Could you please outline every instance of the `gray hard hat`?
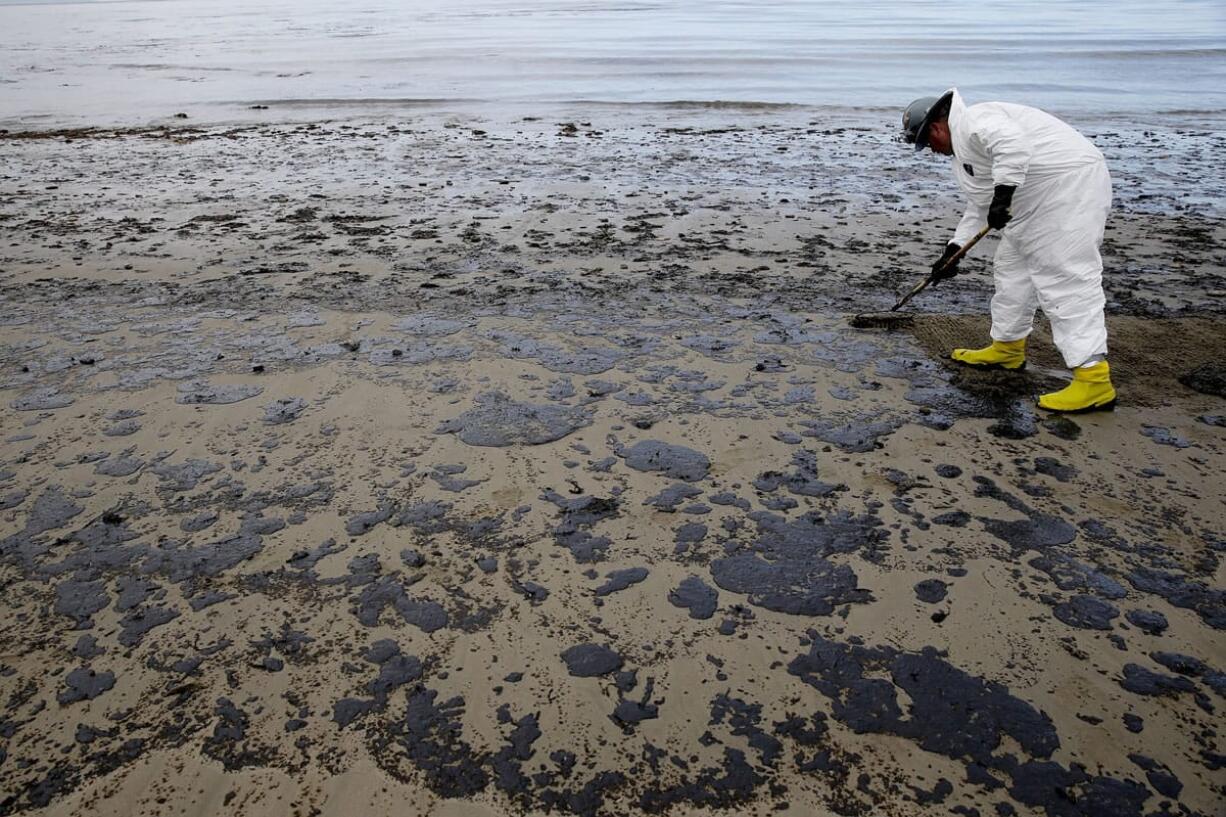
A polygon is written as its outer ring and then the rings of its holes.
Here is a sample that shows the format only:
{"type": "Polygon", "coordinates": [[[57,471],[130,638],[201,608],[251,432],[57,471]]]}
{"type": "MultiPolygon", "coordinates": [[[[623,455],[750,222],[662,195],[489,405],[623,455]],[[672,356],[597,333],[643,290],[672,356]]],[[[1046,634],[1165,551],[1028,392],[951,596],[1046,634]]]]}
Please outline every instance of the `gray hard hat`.
{"type": "Polygon", "coordinates": [[[931,123],[948,114],[950,104],[953,94],[952,90],[939,97],[925,97],[915,100],[903,112],[903,137],[907,143],[914,144],[917,151],[924,149],[928,144],[928,131],[931,123]]]}

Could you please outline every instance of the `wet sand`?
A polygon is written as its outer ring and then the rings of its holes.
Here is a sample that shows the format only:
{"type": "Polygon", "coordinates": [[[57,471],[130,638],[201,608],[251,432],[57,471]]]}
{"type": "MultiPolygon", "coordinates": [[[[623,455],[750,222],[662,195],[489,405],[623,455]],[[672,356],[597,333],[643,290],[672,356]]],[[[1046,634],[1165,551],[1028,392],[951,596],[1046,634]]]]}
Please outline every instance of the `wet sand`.
{"type": "Polygon", "coordinates": [[[1120,408],[1111,413],[1055,419],[1033,409],[1032,395],[1066,376],[1041,329],[1026,373],[967,373],[943,362],[942,349],[983,339],[991,249],[974,253],[965,276],[919,298],[912,332],[853,331],[846,315],[883,307],[923,272],[957,220],[957,196],[943,166],[905,153],[883,123],[787,110],[634,113],[602,108],[571,117],[424,115],[404,120],[5,135],[0,187],[0,431],[0,646],[0,814],[419,814],[1214,815],[1223,801],[1221,706],[1226,705],[1223,469],[1226,406],[1211,377],[1185,377],[1226,347],[1226,183],[1215,169],[1223,138],[1212,130],[1094,131],[1112,163],[1119,201],[1104,250],[1120,408]]]}

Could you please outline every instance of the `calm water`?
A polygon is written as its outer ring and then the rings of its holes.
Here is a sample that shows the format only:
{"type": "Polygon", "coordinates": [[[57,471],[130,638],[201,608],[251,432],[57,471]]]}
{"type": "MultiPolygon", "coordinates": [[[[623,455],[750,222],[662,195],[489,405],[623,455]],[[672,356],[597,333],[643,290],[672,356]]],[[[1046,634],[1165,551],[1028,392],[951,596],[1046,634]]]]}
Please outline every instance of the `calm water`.
{"type": "Polygon", "coordinates": [[[1041,2],[940,0],[744,0],[398,0],[125,0],[118,2],[18,4],[0,0],[0,120],[30,124],[143,122],[185,110],[196,120],[240,119],[256,102],[303,117],[313,108],[407,107],[430,99],[454,106],[494,103],[536,106],[577,101],[632,103],[691,101],[794,104],[848,108],[896,108],[916,96],[957,84],[970,99],[1004,98],[1075,115],[1196,111],[1203,120],[1226,110],[1226,2],[1219,0],[1041,2]]]}

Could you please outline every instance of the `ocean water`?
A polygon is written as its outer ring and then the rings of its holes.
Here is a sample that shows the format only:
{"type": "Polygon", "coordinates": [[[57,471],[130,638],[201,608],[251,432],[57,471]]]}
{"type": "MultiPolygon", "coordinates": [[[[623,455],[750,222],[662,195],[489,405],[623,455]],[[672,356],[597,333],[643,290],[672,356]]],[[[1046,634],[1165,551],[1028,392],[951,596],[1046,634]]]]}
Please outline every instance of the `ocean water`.
{"type": "Polygon", "coordinates": [[[1071,115],[1157,117],[1177,112],[1211,122],[1226,110],[1226,3],[1221,0],[1070,0],[840,0],[332,0],[137,0],[17,3],[0,0],[0,122],[30,126],[53,124],[139,124],[186,112],[195,121],[239,121],[254,116],[251,105],[267,105],[272,114],[308,119],[317,111],[506,105],[701,103],[742,107],[788,105],[858,109],[897,109],[913,98],[957,85],[969,100],[1008,99],[1071,115]]]}

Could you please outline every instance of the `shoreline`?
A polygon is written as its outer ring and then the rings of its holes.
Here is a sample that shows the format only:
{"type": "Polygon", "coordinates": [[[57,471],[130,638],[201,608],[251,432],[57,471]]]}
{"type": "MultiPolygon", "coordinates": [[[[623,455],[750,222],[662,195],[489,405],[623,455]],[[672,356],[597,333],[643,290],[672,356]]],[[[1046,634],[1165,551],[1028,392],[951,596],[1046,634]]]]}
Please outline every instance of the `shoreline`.
{"type": "MultiPolygon", "coordinates": [[[[431,97],[265,98],[195,103],[145,111],[131,110],[106,117],[95,114],[76,115],[62,110],[0,114],[0,129],[10,135],[76,130],[127,131],[188,128],[274,127],[313,124],[397,124],[419,117],[436,118],[452,117],[496,122],[538,117],[589,117],[600,112],[625,112],[642,120],[653,114],[679,118],[721,115],[778,118],[792,124],[801,119],[823,119],[829,127],[879,127],[894,130],[902,106],[876,105],[853,106],[809,100],[697,99],[625,100],[588,98],[524,100],[431,97]]],[[[1050,108],[1046,109],[1079,129],[1114,128],[1178,133],[1188,130],[1219,132],[1226,121],[1221,110],[1212,108],[1126,109],[1050,108]]]]}

